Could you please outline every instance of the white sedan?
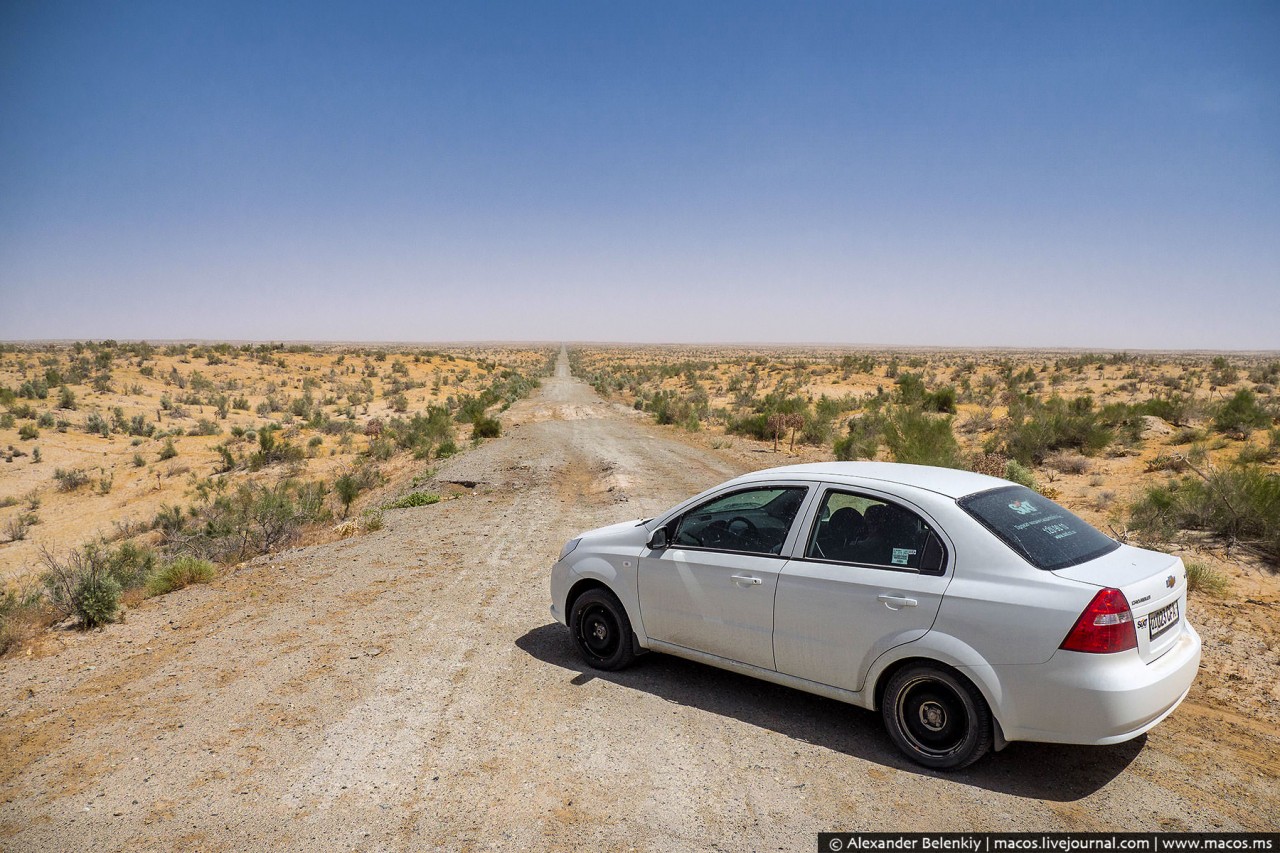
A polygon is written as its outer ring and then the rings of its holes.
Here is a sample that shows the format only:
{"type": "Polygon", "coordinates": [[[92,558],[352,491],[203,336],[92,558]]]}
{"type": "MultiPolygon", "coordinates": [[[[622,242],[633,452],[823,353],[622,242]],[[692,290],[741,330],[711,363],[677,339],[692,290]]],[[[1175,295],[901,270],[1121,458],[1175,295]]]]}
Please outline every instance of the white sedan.
{"type": "Polygon", "coordinates": [[[1180,558],[1118,543],[1044,496],[1007,481],[963,471],[902,464],[851,462],[788,466],[747,474],[696,496],[655,518],[618,524],[582,534],[566,544],[551,573],[552,615],[567,627],[586,662],[599,670],[621,669],[647,650],[675,655],[880,711],[891,738],[913,760],[933,768],[961,768],[1014,740],[1107,745],[1138,737],[1169,715],[1187,694],[1197,671],[1202,641],[1186,619],[1187,576],[1180,558]]]}

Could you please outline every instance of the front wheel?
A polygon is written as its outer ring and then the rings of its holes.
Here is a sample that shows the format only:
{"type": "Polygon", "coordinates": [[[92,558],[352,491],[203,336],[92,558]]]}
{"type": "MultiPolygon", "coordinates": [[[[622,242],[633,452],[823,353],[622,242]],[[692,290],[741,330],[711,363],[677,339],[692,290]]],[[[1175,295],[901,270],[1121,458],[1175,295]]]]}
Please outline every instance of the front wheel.
{"type": "Polygon", "coordinates": [[[604,670],[616,670],[624,668],[634,661],[635,655],[632,646],[632,628],[625,610],[617,597],[607,590],[596,588],[583,593],[574,603],[570,616],[570,629],[579,651],[588,664],[594,668],[604,670]]]}
{"type": "Polygon", "coordinates": [[[990,749],[992,742],[992,725],[990,712],[983,697],[968,681],[948,670],[938,666],[923,664],[909,666],[894,675],[885,689],[881,711],[886,728],[897,746],[912,760],[927,767],[942,769],[959,769],[974,763],[990,749]]]}

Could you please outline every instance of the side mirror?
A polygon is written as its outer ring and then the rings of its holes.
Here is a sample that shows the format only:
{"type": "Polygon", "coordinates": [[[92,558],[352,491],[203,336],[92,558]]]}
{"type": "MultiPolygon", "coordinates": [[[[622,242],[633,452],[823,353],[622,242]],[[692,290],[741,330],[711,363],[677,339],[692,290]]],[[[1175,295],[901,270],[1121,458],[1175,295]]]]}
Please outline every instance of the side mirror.
{"type": "Polygon", "coordinates": [[[668,535],[666,527],[658,527],[651,535],[646,546],[652,550],[664,550],[668,545],[668,535]]]}

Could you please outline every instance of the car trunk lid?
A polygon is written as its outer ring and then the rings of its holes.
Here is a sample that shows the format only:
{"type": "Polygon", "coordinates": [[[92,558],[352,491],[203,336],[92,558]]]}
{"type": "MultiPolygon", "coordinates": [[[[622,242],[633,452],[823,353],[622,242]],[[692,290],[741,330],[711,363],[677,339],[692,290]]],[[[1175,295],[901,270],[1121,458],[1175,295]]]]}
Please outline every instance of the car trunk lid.
{"type": "Polygon", "coordinates": [[[1181,632],[1181,625],[1186,616],[1187,581],[1185,569],[1179,557],[1123,545],[1117,549],[1095,560],[1054,571],[1057,576],[1103,588],[1110,587],[1119,589],[1125,596],[1132,611],[1140,656],[1144,662],[1151,662],[1172,648],[1181,632]]]}

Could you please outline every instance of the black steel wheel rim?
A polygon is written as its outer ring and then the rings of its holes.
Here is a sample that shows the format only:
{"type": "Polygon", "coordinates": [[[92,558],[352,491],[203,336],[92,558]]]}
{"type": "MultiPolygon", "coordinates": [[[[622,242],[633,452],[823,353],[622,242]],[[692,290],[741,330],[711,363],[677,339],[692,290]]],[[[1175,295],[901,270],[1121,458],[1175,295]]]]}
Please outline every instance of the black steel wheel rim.
{"type": "Polygon", "coordinates": [[[963,700],[951,686],[933,677],[921,676],[912,680],[900,690],[895,711],[898,727],[913,749],[931,757],[944,757],[953,753],[962,746],[968,736],[971,724],[969,710],[963,700]]]}
{"type": "Polygon", "coordinates": [[[607,608],[599,604],[590,604],[582,613],[579,622],[579,640],[582,645],[591,655],[600,659],[607,659],[617,651],[620,639],[617,621],[607,608]]]}

